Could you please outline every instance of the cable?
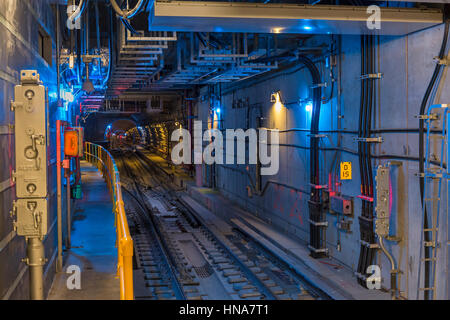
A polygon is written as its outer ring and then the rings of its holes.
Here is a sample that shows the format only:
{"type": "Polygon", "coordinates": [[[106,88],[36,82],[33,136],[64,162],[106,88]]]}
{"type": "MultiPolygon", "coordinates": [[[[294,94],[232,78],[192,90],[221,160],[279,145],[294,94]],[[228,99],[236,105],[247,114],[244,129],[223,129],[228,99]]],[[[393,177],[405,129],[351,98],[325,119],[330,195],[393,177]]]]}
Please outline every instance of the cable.
{"type": "Polygon", "coordinates": [[[73,23],[80,18],[86,7],[88,0],[80,0],[80,2],[77,8],[76,9],[68,19],[70,21],[73,23]]]}
{"type": "Polygon", "coordinates": [[[311,256],[315,258],[319,258],[326,255],[326,249],[324,246],[324,233],[322,224],[325,217],[324,216],[322,208],[322,201],[320,183],[319,143],[318,130],[320,114],[320,110],[322,101],[320,84],[321,80],[320,72],[314,62],[305,56],[298,56],[298,61],[305,65],[311,75],[313,83],[313,104],[311,124],[310,157],[310,173],[311,195],[309,202],[308,200],[310,223],[310,246],[311,256]]]}
{"type": "MultiPolygon", "coordinates": [[[[419,115],[423,116],[425,113],[430,95],[434,88],[442,67],[442,64],[437,63],[430,81],[421,103],[419,115]]],[[[419,173],[424,174],[424,161],[425,163],[424,154],[424,119],[420,118],[419,121],[419,173]]],[[[447,16],[445,24],[443,38],[438,58],[443,60],[445,52],[447,46],[450,20],[447,16]]],[[[428,229],[428,213],[425,205],[423,201],[424,195],[424,177],[419,177],[420,189],[421,203],[424,210],[424,223],[423,228],[428,229]]],[[[425,263],[424,278],[424,287],[429,287],[430,283],[430,263],[425,263]]],[[[425,259],[429,259],[431,254],[429,247],[424,248],[425,259]]],[[[424,291],[424,299],[430,299],[430,291],[424,291]]],[[[424,241],[430,241],[428,232],[424,232],[424,241]]]]}
{"type": "MultiPolygon", "coordinates": [[[[363,278],[367,276],[366,272],[369,265],[371,265],[375,255],[375,250],[371,245],[375,243],[375,236],[373,223],[374,215],[374,209],[373,202],[367,199],[373,199],[373,183],[372,162],[371,147],[370,143],[364,140],[372,135],[372,115],[374,107],[376,104],[376,87],[373,78],[361,79],[361,88],[360,109],[358,127],[358,132],[361,139],[358,143],[358,155],[360,168],[361,184],[361,192],[365,199],[362,199],[361,214],[358,218],[360,226],[360,234],[361,244],[357,273],[363,277],[358,277],[358,283],[366,288],[366,283],[363,278]]],[[[371,35],[367,36],[361,36],[361,74],[364,75],[375,73],[375,37],[371,35]]]]}
{"type": "Polygon", "coordinates": [[[118,15],[123,19],[130,19],[140,12],[142,8],[144,3],[148,1],[145,0],[139,0],[139,1],[133,9],[129,10],[122,10],[117,3],[116,0],[110,0],[110,2],[113,8],[118,15]]]}

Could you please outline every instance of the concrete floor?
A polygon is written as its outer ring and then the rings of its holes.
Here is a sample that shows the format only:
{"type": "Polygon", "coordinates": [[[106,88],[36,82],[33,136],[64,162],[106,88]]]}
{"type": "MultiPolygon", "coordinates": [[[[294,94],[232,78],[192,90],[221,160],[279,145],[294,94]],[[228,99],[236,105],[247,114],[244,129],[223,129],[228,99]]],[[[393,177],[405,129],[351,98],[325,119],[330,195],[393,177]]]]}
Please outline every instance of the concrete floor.
{"type": "Polygon", "coordinates": [[[116,277],[117,251],[115,247],[116,238],[113,213],[111,200],[105,183],[97,168],[86,162],[82,162],[82,181],[83,199],[77,202],[72,224],[72,248],[65,252],[63,272],[56,275],[51,289],[48,296],[48,300],[115,300],[120,298],[119,281],[116,277]],[[81,289],[75,289],[69,290],[67,286],[67,279],[72,275],[65,272],[70,265],[77,265],[81,270],[81,289]]]}

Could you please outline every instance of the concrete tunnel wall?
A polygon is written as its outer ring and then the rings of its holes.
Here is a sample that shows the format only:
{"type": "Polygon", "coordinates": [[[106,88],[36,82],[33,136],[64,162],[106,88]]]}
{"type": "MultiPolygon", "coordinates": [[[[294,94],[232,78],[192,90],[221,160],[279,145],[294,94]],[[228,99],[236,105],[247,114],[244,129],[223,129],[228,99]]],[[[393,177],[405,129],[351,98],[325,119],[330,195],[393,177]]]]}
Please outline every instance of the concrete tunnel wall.
{"type": "MultiPolygon", "coordinates": [[[[443,26],[439,26],[403,37],[381,36],[379,50],[379,71],[385,75],[379,82],[378,102],[373,117],[373,129],[400,128],[418,128],[420,122],[415,117],[419,112],[421,101],[435,66],[433,59],[439,52],[443,35],[443,26]]],[[[387,242],[387,248],[394,256],[400,270],[398,281],[402,296],[415,299],[416,295],[422,212],[420,202],[418,170],[418,162],[401,160],[401,166],[392,166],[391,173],[393,198],[391,217],[391,227],[396,235],[402,238],[401,243],[387,242]]],[[[270,99],[270,92],[280,90],[284,102],[291,102],[307,96],[311,83],[310,74],[304,69],[291,73],[287,71],[269,80],[256,82],[252,85],[242,84],[241,88],[229,90],[224,86],[221,100],[222,128],[246,128],[246,108],[232,108],[233,100],[249,98],[250,106],[261,105],[265,119],[263,126],[282,130],[292,128],[310,128],[310,117],[304,107],[295,103],[288,105],[279,112],[275,111],[270,99]]],[[[220,192],[244,208],[283,229],[288,234],[309,242],[309,227],[308,194],[296,192],[285,187],[271,184],[264,196],[248,198],[246,187],[249,183],[245,165],[217,165],[217,186],[220,192]]],[[[338,115],[342,114],[341,125],[344,130],[357,131],[360,99],[361,49],[360,36],[342,36],[341,99],[339,104],[336,84],[332,101],[321,107],[320,130],[337,130],[338,115]]],[[[354,197],[354,211],[350,233],[339,231],[336,226],[337,215],[327,214],[328,227],[326,233],[326,241],[330,255],[356,271],[360,248],[360,237],[358,217],[361,213],[361,200],[355,197],[361,194],[358,156],[347,152],[342,152],[339,161],[351,161],[353,165],[353,180],[342,181],[341,191],[343,195],[354,197]],[[336,247],[340,237],[341,251],[336,247]]],[[[268,179],[309,191],[309,150],[280,145],[280,168],[277,175],[262,178],[263,187],[268,179]]],[[[373,147],[372,153],[378,155],[394,155],[418,157],[418,133],[384,133],[372,136],[383,136],[384,142],[373,147]]],[[[280,144],[309,145],[308,132],[280,133],[280,144]]],[[[321,182],[326,185],[334,151],[321,151],[321,182]]],[[[376,263],[382,267],[383,287],[389,288],[390,264],[382,252],[377,252],[376,263]]],[[[445,76],[442,81],[440,98],[435,102],[450,103],[450,78],[445,76]]],[[[356,151],[358,147],[354,134],[341,134],[341,147],[356,151]]],[[[198,115],[206,128],[209,115],[209,100],[197,104],[198,115]]],[[[448,282],[447,263],[437,266],[437,282],[448,282]]],[[[448,259],[447,233],[440,232],[442,262],[448,259]]],[[[321,141],[325,147],[337,146],[337,134],[333,133],[321,141]]],[[[446,225],[446,195],[440,216],[442,225],[446,225]]],[[[374,175],[378,164],[387,163],[391,159],[374,159],[372,163],[374,175]]],[[[436,296],[441,299],[449,299],[448,289],[441,289],[436,296]]],[[[256,110],[251,113],[250,127],[255,127],[256,110]]],[[[249,172],[254,178],[254,166],[249,166],[249,172]]],[[[205,87],[200,95],[208,95],[205,87]]],[[[441,120],[434,125],[443,126],[441,120]]],[[[311,45],[318,41],[313,39],[311,45]]],[[[438,159],[441,153],[436,152],[438,159]]]]}
{"type": "MultiPolygon", "coordinates": [[[[37,1],[25,0],[0,1],[0,151],[0,211],[0,299],[28,299],[28,266],[20,260],[26,256],[26,246],[24,238],[16,235],[9,213],[12,209],[12,203],[15,198],[15,188],[11,178],[12,171],[15,166],[14,149],[14,137],[13,130],[8,127],[14,124],[14,113],[10,111],[10,101],[14,99],[14,86],[19,84],[19,71],[25,69],[37,70],[44,85],[48,87],[50,92],[56,92],[55,41],[52,39],[52,66],[42,58],[38,50],[38,32],[40,28],[55,40],[53,14],[48,0],[37,1]],[[20,23],[25,21],[29,23],[20,23]]],[[[48,136],[50,140],[50,148],[48,156],[49,192],[48,233],[44,240],[45,250],[45,257],[49,260],[44,267],[44,273],[45,294],[49,289],[55,272],[56,238],[56,140],[55,133],[56,101],[50,101],[49,119],[51,126],[48,136]]]]}

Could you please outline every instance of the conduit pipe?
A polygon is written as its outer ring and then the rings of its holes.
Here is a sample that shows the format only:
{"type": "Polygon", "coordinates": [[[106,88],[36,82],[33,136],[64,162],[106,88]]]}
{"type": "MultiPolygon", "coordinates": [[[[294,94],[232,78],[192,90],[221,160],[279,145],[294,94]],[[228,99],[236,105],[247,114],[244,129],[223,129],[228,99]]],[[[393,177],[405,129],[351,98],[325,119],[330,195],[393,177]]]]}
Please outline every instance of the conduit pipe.
{"type": "Polygon", "coordinates": [[[391,278],[391,295],[394,300],[397,296],[396,291],[397,293],[397,270],[395,261],[392,256],[387,250],[384,245],[383,239],[385,239],[383,237],[379,235],[378,238],[379,238],[379,242],[380,248],[389,260],[391,265],[391,272],[390,270],[391,278]]]}
{"type": "Polygon", "coordinates": [[[129,19],[134,17],[141,9],[145,1],[143,0],[139,0],[139,1],[133,9],[129,10],[124,10],[126,11],[121,10],[121,9],[115,0],[110,0],[112,6],[116,13],[124,19],[129,19]]]}

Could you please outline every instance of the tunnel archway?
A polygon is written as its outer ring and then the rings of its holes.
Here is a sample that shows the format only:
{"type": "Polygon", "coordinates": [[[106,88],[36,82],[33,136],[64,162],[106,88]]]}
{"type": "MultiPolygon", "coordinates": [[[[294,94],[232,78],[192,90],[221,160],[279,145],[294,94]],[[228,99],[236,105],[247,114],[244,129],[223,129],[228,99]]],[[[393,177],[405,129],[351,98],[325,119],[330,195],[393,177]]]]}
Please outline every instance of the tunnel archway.
{"type": "Polygon", "coordinates": [[[114,134],[121,134],[125,133],[129,130],[138,126],[137,123],[132,120],[128,119],[118,119],[107,125],[106,126],[104,130],[104,139],[107,140],[107,136],[109,133],[114,134]]]}
{"type": "Polygon", "coordinates": [[[108,128],[113,132],[120,131],[126,132],[131,129],[140,125],[140,121],[134,117],[121,114],[92,114],[85,119],[81,124],[85,129],[85,140],[90,142],[102,144],[107,142],[106,136],[106,132],[108,128]]]}

